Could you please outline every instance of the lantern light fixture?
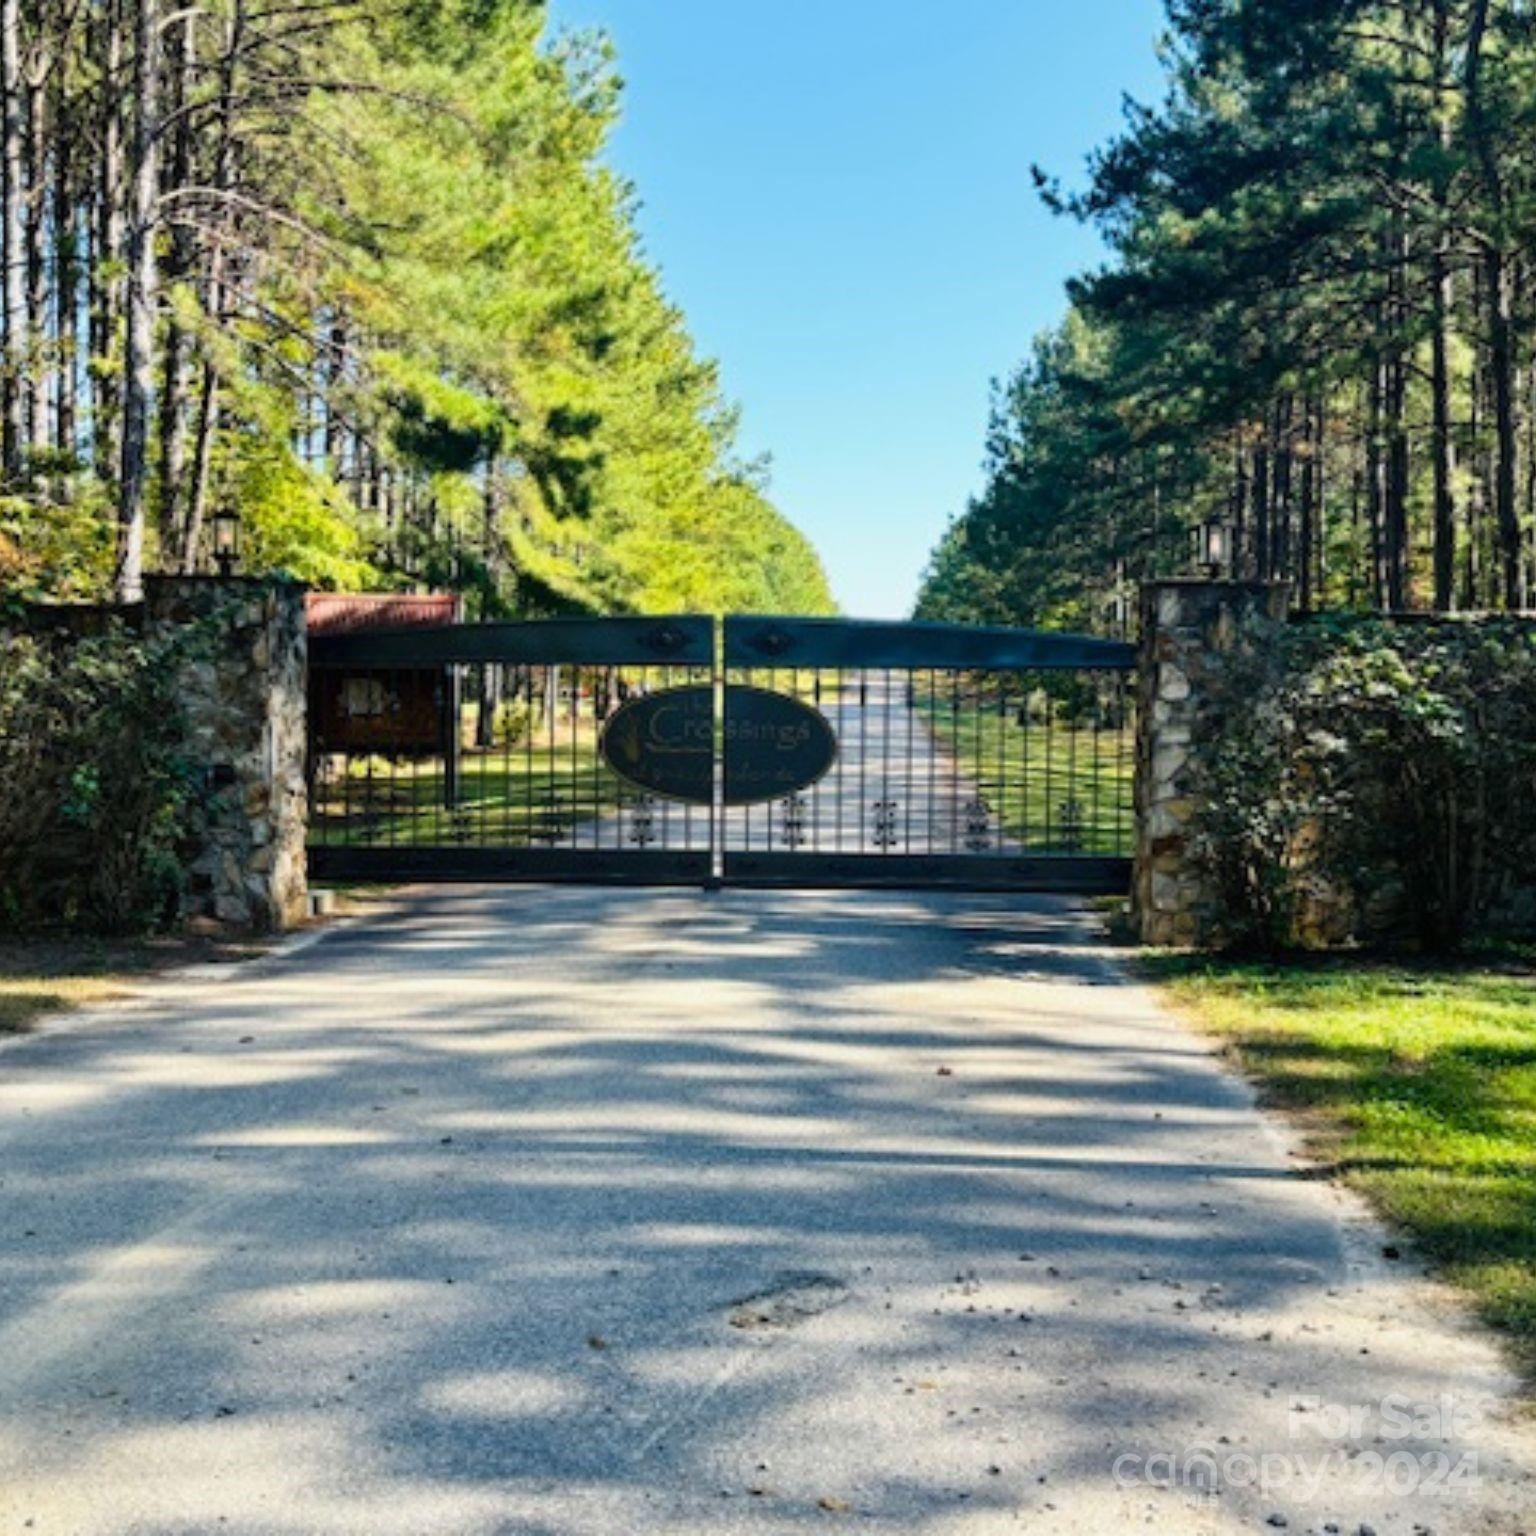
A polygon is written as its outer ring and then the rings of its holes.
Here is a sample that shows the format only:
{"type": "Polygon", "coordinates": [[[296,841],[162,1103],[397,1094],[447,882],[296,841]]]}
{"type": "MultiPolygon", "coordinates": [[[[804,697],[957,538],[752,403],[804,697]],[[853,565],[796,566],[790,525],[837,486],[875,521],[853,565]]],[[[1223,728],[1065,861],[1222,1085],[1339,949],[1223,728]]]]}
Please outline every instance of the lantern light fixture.
{"type": "Polygon", "coordinates": [[[235,509],[225,508],[215,513],[212,522],[213,556],[220,575],[226,578],[232,576],[240,556],[241,546],[241,516],[235,509]]]}
{"type": "Polygon", "coordinates": [[[1197,525],[1192,532],[1193,562],[1211,580],[1221,580],[1230,576],[1234,561],[1234,531],[1229,522],[1219,518],[1210,518],[1197,525]]]}

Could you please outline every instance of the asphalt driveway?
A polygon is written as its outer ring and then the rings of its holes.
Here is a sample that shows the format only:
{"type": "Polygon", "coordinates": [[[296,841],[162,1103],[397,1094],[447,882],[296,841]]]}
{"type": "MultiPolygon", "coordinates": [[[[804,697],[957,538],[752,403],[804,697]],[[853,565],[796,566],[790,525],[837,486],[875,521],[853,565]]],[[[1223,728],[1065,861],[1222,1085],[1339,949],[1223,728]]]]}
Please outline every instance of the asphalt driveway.
{"type": "Polygon", "coordinates": [[[428,892],[234,978],[162,985],[141,1009],[86,1018],[0,1049],[0,1531],[56,1536],[355,1533],[359,1536],[719,1536],[723,1533],[1302,1530],[1536,1531],[1536,1453],[1495,1352],[1342,1196],[1312,1177],[1213,1057],[1119,971],[1069,903],[998,897],[501,889],[428,892]]]}

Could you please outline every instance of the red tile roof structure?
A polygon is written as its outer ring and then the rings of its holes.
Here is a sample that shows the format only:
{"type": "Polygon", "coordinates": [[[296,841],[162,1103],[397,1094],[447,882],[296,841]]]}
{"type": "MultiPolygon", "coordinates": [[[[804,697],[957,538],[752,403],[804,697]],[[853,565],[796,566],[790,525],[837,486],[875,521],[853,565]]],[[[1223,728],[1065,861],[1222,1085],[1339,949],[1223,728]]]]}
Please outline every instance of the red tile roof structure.
{"type": "Polygon", "coordinates": [[[456,594],[350,594],[313,592],[306,595],[307,630],[310,636],[422,627],[441,627],[461,622],[461,598],[456,594]]]}

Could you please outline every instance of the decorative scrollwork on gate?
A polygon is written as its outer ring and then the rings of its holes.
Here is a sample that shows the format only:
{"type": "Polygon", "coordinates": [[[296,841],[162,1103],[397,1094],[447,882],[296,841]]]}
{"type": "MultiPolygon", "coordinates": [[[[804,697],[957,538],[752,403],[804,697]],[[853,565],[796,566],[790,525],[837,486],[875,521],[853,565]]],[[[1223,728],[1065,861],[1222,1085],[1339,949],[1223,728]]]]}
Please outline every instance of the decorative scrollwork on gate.
{"type": "Polygon", "coordinates": [[[804,795],[794,795],[782,801],[782,839],[786,848],[797,849],[804,846],[809,839],[807,830],[809,803],[804,795]]]}
{"type": "Polygon", "coordinates": [[[994,841],[991,809],[985,800],[979,798],[969,801],[965,807],[966,846],[970,851],[979,853],[989,851],[993,846],[994,841]]]}
{"type": "Polygon", "coordinates": [[[1082,801],[1076,798],[1069,798],[1061,803],[1057,815],[1057,841],[1063,852],[1074,853],[1081,852],[1087,844],[1087,813],[1082,801]]]}
{"type": "Polygon", "coordinates": [[[774,626],[752,637],[748,644],[761,655],[771,658],[777,658],[785,654],[793,645],[793,640],[783,629],[774,626]]]}
{"type": "Polygon", "coordinates": [[[653,845],[658,839],[656,807],[655,799],[648,795],[635,796],[631,803],[631,822],[627,840],[632,845],[643,848],[653,845]]]}
{"type": "Polygon", "coordinates": [[[675,625],[664,624],[646,632],[640,639],[640,643],[647,649],[658,655],[669,656],[681,651],[688,644],[688,635],[675,625]]]}

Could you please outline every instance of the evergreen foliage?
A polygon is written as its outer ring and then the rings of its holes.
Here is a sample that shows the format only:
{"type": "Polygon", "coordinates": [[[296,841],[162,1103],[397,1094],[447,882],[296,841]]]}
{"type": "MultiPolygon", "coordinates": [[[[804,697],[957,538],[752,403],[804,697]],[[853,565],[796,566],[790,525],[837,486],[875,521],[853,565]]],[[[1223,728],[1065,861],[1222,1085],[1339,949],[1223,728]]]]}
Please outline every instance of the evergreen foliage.
{"type": "Polygon", "coordinates": [[[453,586],[483,615],[736,606],[825,613],[832,604],[815,552],[766,500],[759,472],[738,460],[733,416],[636,239],[633,192],[600,159],[621,95],[610,48],[600,36],[549,38],[541,0],[213,0],[180,9],[163,0],[0,0],[4,283],[0,399],[0,589],[25,596],[135,596],[144,571],[204,569],[212,514],[229,505],[244,517],[248,570],[283,570],[330,588],[453,586]]]}
{"type": "Polygon", "coordinates": [[[920,600],[922,614],[1116,627],[1126,622],[1125,594],[1137,580],[1187,569],[1189,529],[1214,516],[1237,528],[1238,575],[1293,581],[1303,610],[1514,610],[1530,605],[1536,567],[1536,47],[1529,8],[1512,0],[1262,0],[1169,0],[1164,100],[1128,109],[1124,130],[1092,159],[1086,187],[1071,194],[1037,171],[1042,194],[1060,212],[1095,224],[1111,247],[1108,262],[1070,285],[1071,314],[997,395],[984,488],[937,550],[920,600]]]}

